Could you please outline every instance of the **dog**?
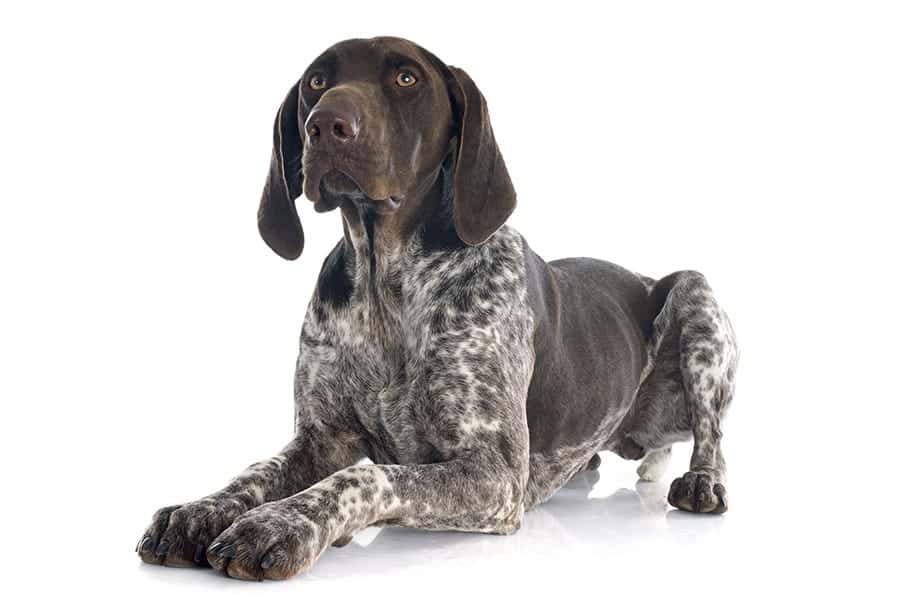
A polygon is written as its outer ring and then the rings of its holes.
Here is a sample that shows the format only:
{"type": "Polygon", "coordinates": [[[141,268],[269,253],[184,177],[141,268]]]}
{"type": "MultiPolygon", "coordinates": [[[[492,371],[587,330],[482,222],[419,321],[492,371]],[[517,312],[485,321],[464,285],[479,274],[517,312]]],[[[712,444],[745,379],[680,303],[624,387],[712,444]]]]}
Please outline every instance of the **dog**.
{"type": "Polygon", "coordinates": [[[597,468],[601,449],[641,462],[637,474],[646,481],[662,476],[674,442],[694,439],[689,471],[672,482],[667,501],[681,511],[721,513],[727,509],[720,425],[733,397],[738,352],[732,327],[701,273],[680,270],[657,281],[603,261],[583,257],[544,262],[506,222],[516,205],[516,194],[490,124],[486,101],[469,75],[408,40],[394,38],[344,40],[319,55],[289,92],[276,116],[271,164],[257,216],[262,239],[282,258],[294,260],[303,252],[304,236],[294,200],[305,194],[318,212],[340,209],[344,235],[324,261],[302,328],[295,378],[295,436],[277,456],[251,465],[221,490],[193,502],[157,510],[136,549],[144,563],[210,566],[240,580],[284,579],[310,568],[327,547],[348,544],[354,533],[371,525],[510,534],[519,528],[526,510],[544,501],[581,470],[597,468]]]}

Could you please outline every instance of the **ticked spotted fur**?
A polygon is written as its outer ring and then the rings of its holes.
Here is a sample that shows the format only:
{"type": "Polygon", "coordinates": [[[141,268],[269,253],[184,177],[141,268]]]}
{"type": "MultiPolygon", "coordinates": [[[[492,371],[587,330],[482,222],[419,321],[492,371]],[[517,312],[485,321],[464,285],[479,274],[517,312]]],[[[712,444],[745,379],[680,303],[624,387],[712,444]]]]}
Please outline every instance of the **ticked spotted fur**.
{"type": "MultiPolygon", "coordinates": [[[[606,262],[584,258],[544,262],[505,221],[516,201],[479,95],[468,76],[402,39],[344,41],[317,61],[315,75],[346,72],[326,61],[368,62],[371,72],[391,68],[405,52],[434,97],[430,118],[449,128],[450,149],[416,150],[416,156],[431,155],[431,164],[410,166],[420,193],[383,197],[367,190],[391,189],[391,180],[368,172],[358,190],[311,159],[302,149],[325,129],[309,127],[317,108],[330,110],[336,144],[364,144],[346,101],[376,103],[362,112],[385,117],[387,109],[402,110],[409,98],[376,94],[371,80],[345,82],[311,101],[294,88],[277,117],[273,164],[260,212],[260,229],[269,246],[290,259],[300,254],[304,238],[292,204],[306,175],[317,172],[316,207],[341,208],[344,236],[325,260],[301,330],[295,381],[294,437],[278,455],[250,466],[224,488],[200,500],[158,510],[137,548],[144,562],[174,565],[208,565],[240,579],[283,579],[310,568],[327,547],[345,545],[358,530],[377,524],[509,534],[520,528],[525,511],[548,498],[582,468],[596,468],[596,452],[608,450],[630,459],[644,458],[638,473],[643,480],[662,477],[674,441],[695,440],[690,470],[671,484],[669,502],[691,512],[725,512],[725,464],[720,447],[721,421],[733,396],[737,351],[733,330],[702,275],[685,270],[656,281],[606,262]],[[308,135],[296,133],[305,121],[308,135]]],[[[406,157],[403,143],[386,150],[406,157]]]]}

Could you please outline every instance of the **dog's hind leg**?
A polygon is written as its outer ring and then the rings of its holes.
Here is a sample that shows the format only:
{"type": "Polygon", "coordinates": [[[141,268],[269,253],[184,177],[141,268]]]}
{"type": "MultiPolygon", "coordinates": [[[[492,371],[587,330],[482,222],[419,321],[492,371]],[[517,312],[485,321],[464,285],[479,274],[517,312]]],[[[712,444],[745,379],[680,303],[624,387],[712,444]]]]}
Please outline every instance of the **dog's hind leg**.
{"type": "Polygon", "coordinates": [[[651,450],[642,461],[637,470],[639,477],[642,481],[650,482],[657,481],[664,473],[667,467],[671,457],[671,446],[655,450],[651,450]]]}
{"type": "Polygon", "coordinates": [[[664,304],[654,323],[653,335],[657,340],[674,333],[679,357],[679,367],[694,446],[689,471],[672,482],[668,497],[669,503],[682,510],[706,513],[721,513],[727,510],[725,487],[725,464],[720,445],[722,420],[733,396],[738,353],[734,332],[726,315],[716,302],[705,278],[699,272],[683,271],[666,277],[656,285],[669,290],[664,304]]]}

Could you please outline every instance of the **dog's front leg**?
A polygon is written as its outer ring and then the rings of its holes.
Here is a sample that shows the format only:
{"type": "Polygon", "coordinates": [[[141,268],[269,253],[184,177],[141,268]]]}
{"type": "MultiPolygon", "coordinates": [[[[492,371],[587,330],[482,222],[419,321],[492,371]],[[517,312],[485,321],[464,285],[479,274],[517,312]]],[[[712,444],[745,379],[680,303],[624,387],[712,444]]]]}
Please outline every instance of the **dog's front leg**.
{"type": "Polygon", "coordinates": [[[361,457],[352,441],[343,439],[341,435],[316,427],[299,428],[296,437],[276,456],[251,465],[222,489],[193,502],[165,507],[155,513],[137,548],[142,560],[147,563],[179,566],[206,565],[206,550],[214,539],[242,514],[264,503],[287,497],[317,482],[361,457]]]}
{"type": "Polygon", "coordinates": [[[509,534],[519,527],[523,512],[523,492],[528,473],[513,471],[497,449],[484,448],[448,462],[419,465],[362,465],[346,468],[305,491],[280,501],[265,504],[240,516],[210,547],[209,560],[214,567],[233,577],[244,579],[283,579],[308,569],[328,546],[351,537],[356,532],[372,524],[398,525],[429,529],[448,529],[509,534]]]}
{"type": "Polygon", "coordinates": [[[212,565],[234,577],[249,579],[282,579],[309,568],[329,545],[348,540],[358,529],[377,524],[511,534],[519,527],[524,510],[524,495],[529,469],[529,440],[526,416],[526,397],[533,361],[528,328],[512,315],[501,313],[502,322],[479,330],[433,334],[434,348],[423,357],[428,370],[414,377],[404,397],[409,414],[421,415],[417,430],[410,429],[409,443],[428,447],[443,460],[429,464],[359,465],[346,468],[299,494],[255,508],[239,517],[210,547],[207,556],[212,565]]]}

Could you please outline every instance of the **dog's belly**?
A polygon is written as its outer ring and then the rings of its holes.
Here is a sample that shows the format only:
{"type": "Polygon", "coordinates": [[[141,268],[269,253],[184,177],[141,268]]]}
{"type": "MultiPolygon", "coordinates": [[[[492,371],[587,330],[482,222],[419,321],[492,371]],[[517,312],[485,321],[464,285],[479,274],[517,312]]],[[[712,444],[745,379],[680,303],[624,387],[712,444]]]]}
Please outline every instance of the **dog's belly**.
{"type": "Polygon", "coordinates": [[[588,442],[602,445],[612,436],[632,405],[647,356],[645,343],[654,315],[646,285],[634,274],[618,266],[599,260],[580,258],[557,261],[548,264],[532,262],[535,284],[542,288],[534,294],[533,309],[537,316],[535,338],[536,362],[529,391],[527,408],[532,452],[547,452],[588,442]]]}
{"type": "Polygon", "coordinates": [[[655,314],[645,283],[636,275],[611,263],[590,259],[567,259],[546,264],[532,253],[528,261],[530,302],[536,318],[535,345],[536,360],[527,401],[532,470],[529,494],[534,502],[538,502],[568,480],[595,451],[616,447],[618,428],[633,405],[643,368],[647,359],[646,339],[655,314]]]}

